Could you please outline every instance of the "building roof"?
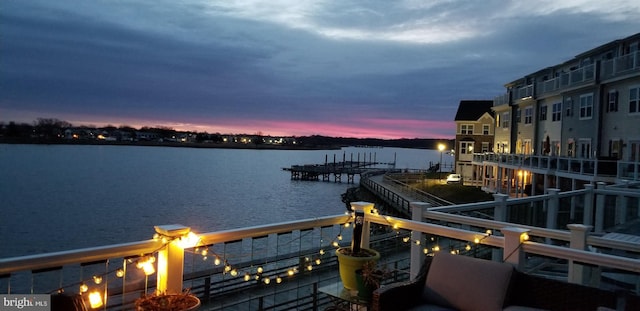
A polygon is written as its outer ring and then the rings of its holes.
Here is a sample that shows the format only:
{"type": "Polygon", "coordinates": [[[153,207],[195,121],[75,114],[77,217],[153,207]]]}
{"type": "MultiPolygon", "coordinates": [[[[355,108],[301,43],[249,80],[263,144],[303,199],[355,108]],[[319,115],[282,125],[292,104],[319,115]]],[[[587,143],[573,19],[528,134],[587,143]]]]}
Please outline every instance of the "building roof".
{"type": "Polygon", "coordinates": [[[489,100],[461,100],[455,117],[455,121],[477,121],[485,113],[489,113],[493,118],[494,112],[492,111],[493,101],[489,100]]]}

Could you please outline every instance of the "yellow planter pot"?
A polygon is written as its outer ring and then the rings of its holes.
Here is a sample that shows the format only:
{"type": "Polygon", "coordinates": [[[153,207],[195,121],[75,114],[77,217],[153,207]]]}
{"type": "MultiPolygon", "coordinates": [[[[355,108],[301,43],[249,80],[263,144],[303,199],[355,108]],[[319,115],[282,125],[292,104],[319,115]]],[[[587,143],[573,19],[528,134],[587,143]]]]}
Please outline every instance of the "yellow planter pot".
{"type": "Polygon", "coordinates": [[[373,261],[377,262],[380,257],[380,253],[374,250],[362,248],[360,254],[352,255],[350,247],[343,247],[336,250],[336,256],[338,257],[340,276],[344,287],[353,290],[358,290],[355,271],[362,268],[362,267],[366,262],[373,261]]]}

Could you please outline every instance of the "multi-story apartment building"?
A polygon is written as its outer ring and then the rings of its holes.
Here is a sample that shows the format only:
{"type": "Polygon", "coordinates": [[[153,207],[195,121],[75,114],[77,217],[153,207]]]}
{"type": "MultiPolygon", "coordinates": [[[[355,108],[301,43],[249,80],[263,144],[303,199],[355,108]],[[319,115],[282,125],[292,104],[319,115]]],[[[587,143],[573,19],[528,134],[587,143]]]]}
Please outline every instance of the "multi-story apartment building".
{"type": "Polygon", "coordinates": [[[517,196],[527,194],[539,194],[547,188],[558,188],[562,190],[580,189],[586,183],[601,182],[613,183],[625,180],[639,180],[638,164],[640,159],[640,37],[640,33],[622,39],[613,41],[578,55],[563,63],[548,67],[506,84],[506,93],[494,98],[492,109],[495,114],[495,124],[494,153],[476,153],[473,162],[478,180],[486,191],[508,193],[517,196]]]}
{"type": "Polygon", "coordinates": [[[473,175],[477,172],[472,167],[473,153],[479,153],[493,152],[494,126],[495,123],[493,115],[494,113],[491,109],[493,105],[493,101],[489,100],[461,100],[455,118],[456,127],[455,156],[455,172],[461,174],[463,183],[467,183],[478,179],[473,175]]]}

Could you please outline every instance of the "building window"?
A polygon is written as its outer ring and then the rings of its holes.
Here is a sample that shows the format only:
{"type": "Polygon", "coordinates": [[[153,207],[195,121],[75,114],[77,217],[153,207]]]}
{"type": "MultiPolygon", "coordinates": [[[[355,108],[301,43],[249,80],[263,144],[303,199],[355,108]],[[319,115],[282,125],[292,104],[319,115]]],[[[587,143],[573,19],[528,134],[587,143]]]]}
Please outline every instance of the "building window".
{"type": "Polygon", "coordinates": [[[533,107],[526,107],[525,110],[525,124],[532,124],[533,111],[533,107]]]}
{"type": "Polygon", "coordinates": [[[518,108],[516,110],[516,121],[517,123],[521,123],[521,110],[522,109],[518,108]]]}
{"type": "Polygon", "coordinates": [[[473,128],[474,126],[470,124],[462,124],[461,127],[461,134],[464,135],[473,135],[473,128]]]}
{"type": "Polygon", "coordinates": [[[560,103],[554,103],[552,107],[552,120],[553,122],[562,120],[561,119],[562,111],[561,112],[562,106],[561,108],[562,104],[560,103]]]}
{"type": "Polygon", "coordinates": [[[546,121],[547,117],[547,105],[542,105],[540,108],[540,118],[539,116],[540,121],[546,121]]]}
{"type": "Polygon", "coordinates": [[[633,87],[635,88],[630,88],[629,93],[629,113],[639,113],[640,111],[640,87],[633,87]]]}
{"type": "Polygon", "coordinates": [[[509,128],[509,112],[506,112],[502,114],[502,122],[501,127],[505,129],[509,128]]]}
{"type": "Polygon", "coordinates": [[[569,97],[565,99],[565,106],[566,116],[573,116],[573,102],[571,97],[569,97]]]}
{"type": "Polygon", "coordinates": [[[490,135],[490,126],[488,124],[484,124],[483,127],[483,135],[490,135]]]}
{"type": "Polygon", "coordinates": [[[580,96],[580,119],[591,119],[593,115],[593,94],[586,94],[580,96]]]}
{"type": "Polygon", "coordinates": [[[617,159],[621,159],[621,153],[620,155],[621,145],[621,140],[617,139],[613,140],[610,140],[609,143],[609,156],[617,159]]]}
{"type": "Polygon", "coordinates": [[[614,90],[613,90],[608,93],[608,100],[606,108],[607,113],[608,112],[614,112],[618,111],[618,92],[614,90]]]}
{"type": "Polygon", "coordinates": [[[474,142],[461,142],[460,145],[460,153],[463,154],[469,154],[473,153],[473,148],[474,142]]]}
{"type": "Polygon", "coordinates": [[[482,142],[481,151],[482,153],[486,153],[489,152],[489,146],[490,146],[489,142],[482,142]]]}

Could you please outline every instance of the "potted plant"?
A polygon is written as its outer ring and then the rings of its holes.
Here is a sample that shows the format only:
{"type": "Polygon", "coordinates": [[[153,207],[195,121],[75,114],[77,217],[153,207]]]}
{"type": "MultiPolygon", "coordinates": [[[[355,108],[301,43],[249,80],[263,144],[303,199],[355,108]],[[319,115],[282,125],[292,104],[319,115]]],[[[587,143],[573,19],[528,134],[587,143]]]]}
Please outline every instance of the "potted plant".
{"type": "Polygon", "coordinates": [[[358,290],[358,296],[366,300],[370,300],[372,296],[373,291],[379,288],[382,281],[389,276],[390,272],[385,268],[378,267],[377,262],[373,261],[367,261],[361,269],[356,270],[356,278],[358,290]]]}
{"type": "Polygon", "coordinates": [[[184,291],[185,292],[174,294],[160,294],[146,295],[140,298],[135,301],[135,307],[137,311],[188,311],[197,310],[201,303],[198,297],[190,293],[189,289],[184,291]]]}
{"type": "Polygon", "coordinates": [[[354,230],[353,228],[352,242],[350,247],[341,247],[336,250],[336,255],[338,259],[340,276],[344,287],[353,290],[357,290],[356,274],[355,272],[363,267],[365,263],[372,262],[376,263],[380,257],[380,253],[375,250],[361,247],[361,242],[364,223],[364,208],[373,209],[373,204],[365,202],[354,202],[350,204],[355,211],[354,230]]]}

